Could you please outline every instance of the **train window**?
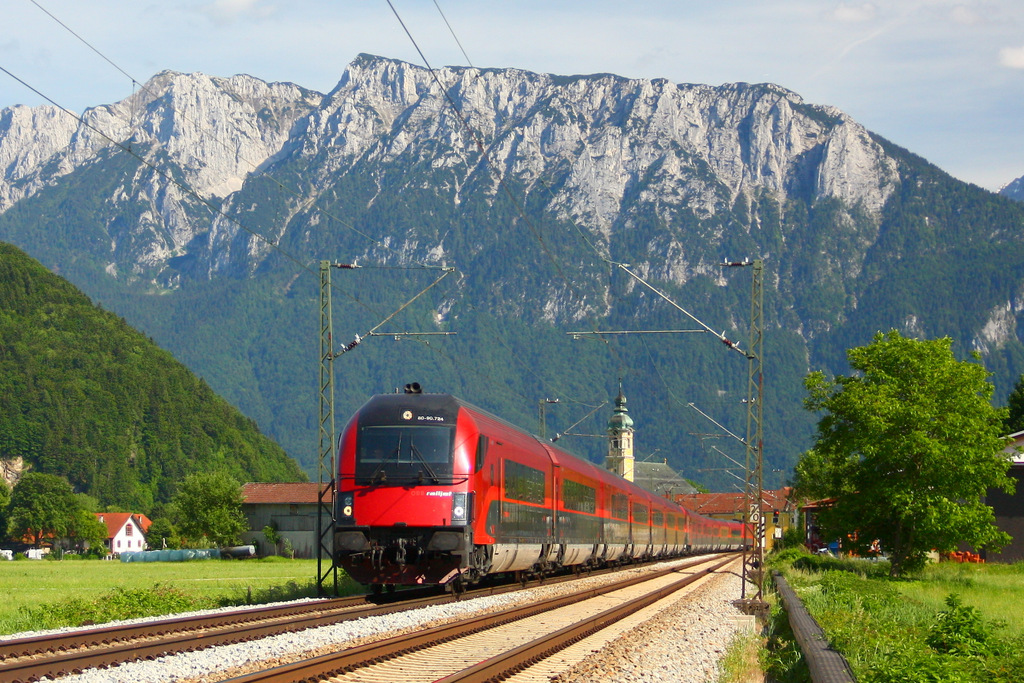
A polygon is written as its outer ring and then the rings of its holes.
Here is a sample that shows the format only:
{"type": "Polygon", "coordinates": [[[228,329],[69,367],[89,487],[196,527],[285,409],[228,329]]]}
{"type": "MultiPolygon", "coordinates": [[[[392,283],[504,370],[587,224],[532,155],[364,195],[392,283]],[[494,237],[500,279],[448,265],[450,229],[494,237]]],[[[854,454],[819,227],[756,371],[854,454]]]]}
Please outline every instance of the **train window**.
{"type": "Polygon", "coordinates": [[[667,514],[667,528],[676,528],[676,517],[671,514],[667,514]]]}
{"type": "Polygon", "coordinates": [[[544,504],[545,500],[545,473],[541,471],[511,460],[505,460],[505,497],[529,503],[544,504]]]}
{"type": "Polygon", "coordinates": [[[664,526],[663,512],[659,511],[654,511],[652,516],[652,520],[653,526],[658,527],[664,526]]]}
{"type": "Polygon", "coordinates": [[[628,520],[628,499],[626,495],[620,494],[613,494],[611,501],[611,511],[612,517],[622,520],[628,520]]]}
{"type": "Polygon", "coordinates": [[[634,522],[642,524],[647,524],[649,517],[649,509],[644,505],[638,503],[634,503],[632,509],[634,522]]]}
{"type": "Polygon", "coordinates": [[[485,436],[481,434],[479,437],[477,446],[474,470],[478,472],[482,469],[486,456],[489,444],[489,439],[485,436]]]}
{"type": "Polygon", "coordinates": [[[356,450],[356,479],[361,485],[383,484],[438,483],[442,480],[450,482],[452,471],[452,444],[453,428],[449,426],[423,426],[419,425],[385,426],[367,425],[359,429],[356,450]]]}
{"type": "Polygon", "coordinates": [[[567,480],[563,480],[562,487],[562,492],[563,504],[566,509],[588,513],[592,514],[596,513],[596,489],[590,486],[575,481],[567,480]]]}

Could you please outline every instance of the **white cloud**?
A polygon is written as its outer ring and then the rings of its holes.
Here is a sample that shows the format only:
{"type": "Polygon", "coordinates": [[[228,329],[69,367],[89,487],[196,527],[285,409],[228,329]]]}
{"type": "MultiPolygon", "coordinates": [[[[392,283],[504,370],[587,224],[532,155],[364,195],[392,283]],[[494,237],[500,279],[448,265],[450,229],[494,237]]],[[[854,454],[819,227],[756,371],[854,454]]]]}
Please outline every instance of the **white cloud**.
{"type": "Polygon", "coordinates": [[[1000,61],[1001,65],[1011,68],[1018,69],[1024,69],[1024,46],[1011,48],[1004,48],[1000,50],[1000,61]]]}
{"type": "Polygon", "coordinates": [[[860,23],[873,20],[878,14],[877,7],[872,3],[853,4],[841,3],[838,8],[834,10],[833,15],[839,21],[845,23],[860,23]]]}

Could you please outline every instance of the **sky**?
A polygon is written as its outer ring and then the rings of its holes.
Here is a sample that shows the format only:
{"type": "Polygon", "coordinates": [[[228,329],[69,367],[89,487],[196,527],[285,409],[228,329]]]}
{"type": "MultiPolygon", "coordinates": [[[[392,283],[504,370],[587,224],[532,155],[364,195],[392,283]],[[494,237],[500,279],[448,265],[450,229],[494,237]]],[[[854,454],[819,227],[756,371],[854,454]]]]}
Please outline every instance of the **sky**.
{"type": "Polygon", "coordinates": [[[286,81],[326,93],[333,89],[356,54],[367,53],[433,66],[510,67],[555,74],[612,73],[631,78],[664,78],[677,83],[773,82],[795,92],[807,102],[837,106],[868,129],[926,159],[956,177],[994,191],[1024,174],[1024,3],[1020,0],[835,2],[828,0],[645,0],[639,4],[591,0],[269,0],[0,0],[0,66],[33,89],[0,70],[0,108],[18,104],[37,106],[48,99],[75,112],[124,99],[151,76],[166,69],[223,76],[245,73],[267,81],[286,81]]]}

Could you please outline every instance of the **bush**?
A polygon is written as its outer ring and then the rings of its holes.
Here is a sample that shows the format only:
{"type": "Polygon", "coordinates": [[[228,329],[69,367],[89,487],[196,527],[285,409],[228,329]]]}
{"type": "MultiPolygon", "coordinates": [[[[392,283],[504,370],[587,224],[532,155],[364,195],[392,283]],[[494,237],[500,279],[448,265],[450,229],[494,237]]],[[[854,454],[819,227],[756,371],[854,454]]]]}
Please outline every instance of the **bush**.
{"type": "Polygon", "coordinates": [[[811,553],[806,547],[802,545],[787,548],[774,552],[768,556],[769,565],[778,567],[793,564],[802,558],[808,557],[812,557],[811,553]]]}
{"type": "Polygon", "coordinates": [[[933,649],[941,653],[974,655],[987,653],[990,634],[977,609],[973,607],[963,605],[958,595],[950,594],[945,601],[948,609],[939,612],[926,640],[927,644],[933,649]]]}
{"type": "Polygon", "coordinates": [[[792,567],[802,570],[817,573],[829,571],[841,571],[860,575],[866,577],[881,578],[889,576],[889,563],[885,561],[875,561],[858,558],[838,558],[826,555],[815,555],[807,554],[793,561],[792,567]]]}

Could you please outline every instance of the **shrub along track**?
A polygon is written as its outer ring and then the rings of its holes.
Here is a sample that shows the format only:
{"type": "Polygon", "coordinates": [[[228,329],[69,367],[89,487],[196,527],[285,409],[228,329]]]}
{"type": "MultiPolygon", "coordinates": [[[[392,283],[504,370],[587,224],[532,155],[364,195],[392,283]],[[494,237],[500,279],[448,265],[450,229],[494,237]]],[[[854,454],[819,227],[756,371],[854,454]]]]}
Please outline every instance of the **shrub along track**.
{"type": "Polygon", "coordinates": [[[502,680],[618,621],[658,601],[736,560],[735,553],[687,565],[639,575],[605,586],[464,619],[448,624],[345,649],[341,651],[232,678],[231,683],[281,683],[301,680],[368,681],[441,681],[445,683],[479,683],[502,680]]]}
{"type": "MultiPolygon", "coordinates": [[[[453,596],[433,587],[421,589],[409,589],[378,596],[359,596],[167,619],[38,636],[0,640],[0,683],[28,682],[80,672],[90,668],[104,668],[132,661],[152,659],[162,656],[254,640],[273,635],[298,631],[360,618],[416,609],[453,600],[453,596]]],[[[477,597],[518,590],[522,585],[516,584],[486,587],[466,592],[459,597],[477,597]]],[[[573,580],[574,576],[547,578],[547,583],[573,580]]]]}

